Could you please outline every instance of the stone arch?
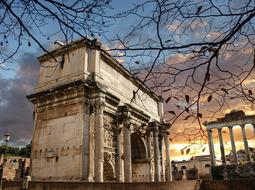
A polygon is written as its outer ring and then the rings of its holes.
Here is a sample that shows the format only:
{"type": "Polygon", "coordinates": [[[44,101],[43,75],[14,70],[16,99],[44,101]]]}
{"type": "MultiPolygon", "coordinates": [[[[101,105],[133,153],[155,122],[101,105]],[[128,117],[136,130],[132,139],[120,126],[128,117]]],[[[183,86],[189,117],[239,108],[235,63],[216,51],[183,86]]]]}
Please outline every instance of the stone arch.
{"type": "Polygon", "coordinates": [[[134,161],[140,159],[146,159],[147,157],[147,149],[146,144],[143,138],[136,133],[132,133],[131,136],[131,149],[132,161],[134,161]]]}
{"type": "Polygon", "coordinates": [[[115,181],[116,178],[115,173],[114,166],[111,161],[107,160],[109,161],[104,161],[103,168],[104,173],[103,177],[103,181],[115,181]]]}
{"type": "Polygon", "coordinates": [[[148,182],[149,180],[149,164],[147,152],[147,147],[144,139],[140,135],[136,133],[132,133],[131,136],[131,149],[132,167],[132,181],[135,182],[148,182]]]}

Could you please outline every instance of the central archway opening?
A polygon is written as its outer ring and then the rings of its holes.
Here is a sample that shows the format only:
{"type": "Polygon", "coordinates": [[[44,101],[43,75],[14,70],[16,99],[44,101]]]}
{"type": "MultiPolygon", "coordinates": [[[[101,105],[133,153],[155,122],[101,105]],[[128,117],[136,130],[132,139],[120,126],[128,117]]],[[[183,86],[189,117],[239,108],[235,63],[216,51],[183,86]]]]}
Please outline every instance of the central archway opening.
{"type": "Polygon", "coordinates": [[[132,133],[131,136],[131,147],[132,157],[132,161],[140,160],[142,159],[146,159],[147,157],[146,152],[146,148],[143,138],[136,133],[132,133]]]}
{"type": "Polygon", "coordinates": [[[137,182],[135,181],[144,182],[149,181],[149,160],[147,154],[147,148],[144,138],[139,135],[136,133],[132,133],[131,136],[131,148],[132,166],[132,181],[137,182]]]}

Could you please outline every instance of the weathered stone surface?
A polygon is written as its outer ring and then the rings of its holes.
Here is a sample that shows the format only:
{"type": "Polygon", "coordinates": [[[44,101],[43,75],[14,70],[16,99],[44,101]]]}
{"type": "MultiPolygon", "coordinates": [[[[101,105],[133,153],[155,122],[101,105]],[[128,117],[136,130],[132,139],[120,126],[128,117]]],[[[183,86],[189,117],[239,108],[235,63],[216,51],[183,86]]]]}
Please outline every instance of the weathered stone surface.
{"type": "Polygon", "coordinates": [[[203,180],[201,186],[200,185],[200,190],[254,190],[255,184],[255,179],[241,179],[237,180],[203,180]]]}
{"type": "MultiPolygon", "coordinates": [[[[43,181],[45,182],[39,181],[33,181],[29,182],[28,189],[29,190],[46,190],[44,189],[51,190],[121,190],[175,190],[196,190],[198,183],[196,180],[189,180],[187,181],[176,181],[168,183],[164,182],[144,182],[122,183],[114,183],[110,182],[104,183],[99,183],[77,182],[61,182],[47,181],[49,182],[43,181]]],[[[3,186],[3,190],[21,190],[22,185],[21,183],[13,182],[4,182],[3,186]]]]}
{"type": "Polygon", "coordinates": [[[5,180],[22,180],[25,176],[29,175],[30,161],[30,160],[31,159],[17,156],[8,156],[0,155],[0,162],[1,170],[2,170],[0,174],[2,175],[2,179],[5,180]]]}
{"type": "Polygon", "coordinates": [[[106,181],[142,181],[148,181],[153,180],[152,175],[157,175],[158,181],[165,178],[164,167],[159,166],[165,163],[159,150],[162,143],[158,144],[158,136],[163,134],[157,133],[154,138],[149,138],[151,142],[141,144],[136,150],[132,148],[138,142],[144,142],[150,134],[148,126],[152,121],[159,126],[163,126],[163,106],[162,99],[157,96],[139,81],[133,78],[131,74],[114,59],[99,47],[92,46],[90,40],[84,39],[70,44],[51,52],[55,59],[47,55],[43,55],[39,59],[41,65],[39,80],[34,92],[27,98],[34,103],[35,119],[35,124],[32,147],[32,178],[36,180],[80,180],[101,182],[106,181]],[[136,164],[132,155],[143,154],[143,159],[151,160],[136,164]],[[135,139],[131,139],[131,134],[139,134],[135,139]],[[148,151],[147,143],[151,145],[148,151]],[[132,169],[137,173],[132,175],[132,169]],[[135,97],[134,93],[140,88],[135,97]]]}
{"type": "Polygon", "coordinates": [[[212,175],[213,179],[217,180],[230,179],[235,179],[250,178],[254,178],[255,176],[255,163],[250,162],[248,163],[240,164],[224,165],[212,167],[212,175]]]}

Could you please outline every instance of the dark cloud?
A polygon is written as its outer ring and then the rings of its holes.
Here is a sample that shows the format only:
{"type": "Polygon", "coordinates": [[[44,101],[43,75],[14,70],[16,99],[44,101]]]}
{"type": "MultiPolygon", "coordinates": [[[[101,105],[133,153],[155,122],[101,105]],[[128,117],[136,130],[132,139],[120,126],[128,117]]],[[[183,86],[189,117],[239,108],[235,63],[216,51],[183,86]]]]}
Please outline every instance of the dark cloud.
{"type": "Polygon", "coordinates": [[[38,77],[39,64],[37,62],[36,55],[29,53],[24,53],[21,57],[17,62],[19,67],[15,74],[15,78],[9,79],[0,79],[0,135],[2,140],[4,134],[8,132],[11,136],[11,143],[21,145],[28,143],[32,137],[33,126],[32,111],[32,104],[26,99],[26,95],[32,92],[34,86],[38,77]]]}

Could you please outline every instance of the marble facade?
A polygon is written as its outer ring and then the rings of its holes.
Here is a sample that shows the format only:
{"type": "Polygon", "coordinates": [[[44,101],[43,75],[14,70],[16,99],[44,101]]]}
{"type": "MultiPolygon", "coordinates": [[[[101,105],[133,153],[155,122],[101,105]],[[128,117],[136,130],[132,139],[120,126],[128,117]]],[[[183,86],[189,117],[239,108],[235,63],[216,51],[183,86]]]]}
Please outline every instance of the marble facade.
{"type": "Polygon", "coordinates": [[[169,151],[169,125],[163,121],[163,99],[157,96],[137,79],[105,51],[101,49],[101,44],[95,40],[83,39],[63,46],[39,57],[40,71],[38,83],[32,94],[26,97],[34,104],[34,131],[32,143],[31,164],[31,174],[33,180],[80,180],[92,182],[114,181],[119,182],[152,181],[171,181],[171,167],[169,151]]]}

